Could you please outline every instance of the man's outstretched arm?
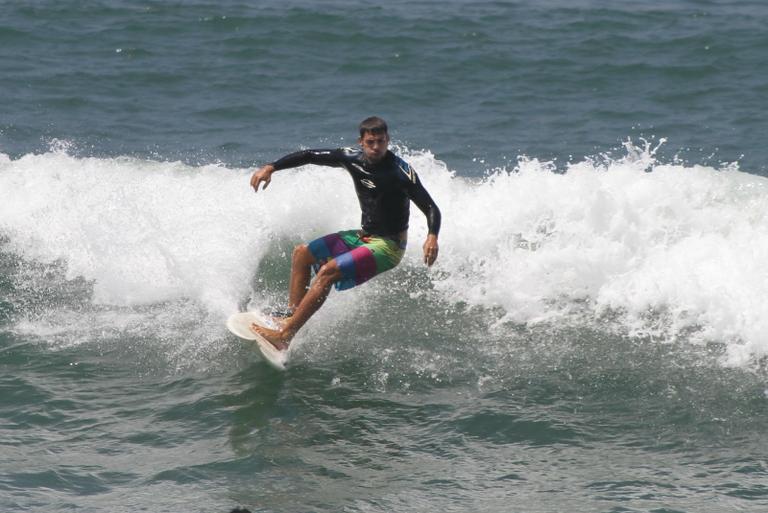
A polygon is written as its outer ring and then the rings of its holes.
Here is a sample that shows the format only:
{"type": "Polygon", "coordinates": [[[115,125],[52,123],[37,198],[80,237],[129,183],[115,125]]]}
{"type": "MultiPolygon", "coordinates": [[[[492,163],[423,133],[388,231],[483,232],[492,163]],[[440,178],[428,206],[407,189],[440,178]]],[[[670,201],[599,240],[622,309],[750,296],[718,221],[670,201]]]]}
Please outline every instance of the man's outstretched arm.
{"type": "Polygon", "coordinates": [[[295,152],[287,155],[279,159],[256,170],[251,177],[250,184],[257,193],[259,186],[263,184],[262,190],[266,188],[271,181],[271,175],[277,170],[299,167],[304,165],[311,164],[335,167],[342,167],[343,153],[341,150],[304,150],[295,152]]]}

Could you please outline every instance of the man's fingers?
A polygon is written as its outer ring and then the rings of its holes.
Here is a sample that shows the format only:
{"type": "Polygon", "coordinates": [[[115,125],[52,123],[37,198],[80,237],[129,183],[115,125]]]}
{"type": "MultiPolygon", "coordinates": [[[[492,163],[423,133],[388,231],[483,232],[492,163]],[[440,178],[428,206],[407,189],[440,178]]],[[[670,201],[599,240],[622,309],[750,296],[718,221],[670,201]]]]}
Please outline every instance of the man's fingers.
{"type": "Polygon", "coordinates": [[[259,189],[259,185],[263,184],[262,189],[266,189],[270,182],[270,179],[261,177],[262,176],[254,176],[252,180],[251,181],[251,185],[256,193],[259,189]]]}
{"type": "Polygon", "coordinates": [[[262,189],[266,189],[269,184],[271,180],[271,175],[274,171],[273,167],[268,165],[258,169],[254,171],[250,180],[250,184],[254,191],[258,192],[260,186],[262,186],[262,189]]]}
{"type": "Polygon", "coordinates": [[[424,262],[429,266],[430,266],[435,262],[437,258],[438,252],[437,248],[427,248],[426,250],[425,248],[424,258],[424,262]]]}

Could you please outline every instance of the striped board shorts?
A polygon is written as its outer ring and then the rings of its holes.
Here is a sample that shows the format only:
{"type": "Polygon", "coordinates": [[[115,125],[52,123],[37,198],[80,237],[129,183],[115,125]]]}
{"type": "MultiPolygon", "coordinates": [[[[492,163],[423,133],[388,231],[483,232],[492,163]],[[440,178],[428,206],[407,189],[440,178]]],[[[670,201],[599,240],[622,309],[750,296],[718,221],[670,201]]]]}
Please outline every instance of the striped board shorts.
{"type": "Polygon", "coordinates": [[[316,273],[330,259],[334,258],[343,275],[342,279],[335,284],[336,290],[345,290],[361,284],[375,276],[393,268],[400,262],[405,252],[406,240],[398,240],[372,235],[368,235],[358,230],[348,230],[327,235],[309,242],[308,247],[317,262],[313,267],[316,273]]]}

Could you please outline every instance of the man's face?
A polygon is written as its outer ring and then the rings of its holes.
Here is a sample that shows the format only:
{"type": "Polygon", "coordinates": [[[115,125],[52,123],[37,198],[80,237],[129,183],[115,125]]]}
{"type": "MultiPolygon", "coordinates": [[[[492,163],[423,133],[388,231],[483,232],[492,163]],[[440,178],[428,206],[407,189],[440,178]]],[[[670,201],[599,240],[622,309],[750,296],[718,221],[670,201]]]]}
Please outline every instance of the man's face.
{"type": "Polygon", "coordinates": [[[381,160],[385,156],[388,149],[389,137],[387,133],[380,133],[376,134],[367,132],[358,140],[363,150],[364,155],[369,162],[375,163],[381,160]]]}

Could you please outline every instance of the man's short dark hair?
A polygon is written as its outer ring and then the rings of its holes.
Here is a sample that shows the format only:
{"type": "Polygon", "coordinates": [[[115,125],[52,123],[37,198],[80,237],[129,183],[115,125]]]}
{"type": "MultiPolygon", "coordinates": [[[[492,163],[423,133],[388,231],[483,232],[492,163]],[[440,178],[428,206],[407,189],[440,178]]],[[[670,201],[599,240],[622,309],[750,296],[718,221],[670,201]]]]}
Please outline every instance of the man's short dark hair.
{"type": "Polygon", "coordinates": [[[373,116],[367,118],[360,123],[359,127],[360,137],[362,138],[366,133],[375,134],[388,134],[388,127],[385,121],[379,117],[373,116]]]}

